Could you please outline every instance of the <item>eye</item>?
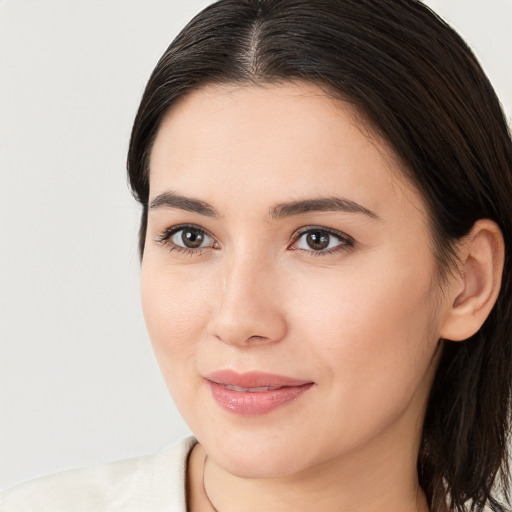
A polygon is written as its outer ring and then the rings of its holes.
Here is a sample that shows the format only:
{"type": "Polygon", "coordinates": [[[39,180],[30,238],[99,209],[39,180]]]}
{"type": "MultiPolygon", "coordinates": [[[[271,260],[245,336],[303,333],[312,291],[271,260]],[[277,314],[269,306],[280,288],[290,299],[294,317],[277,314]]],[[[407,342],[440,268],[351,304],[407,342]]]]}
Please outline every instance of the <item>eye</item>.
{"type": "Polygon", "coordinates": [[[218,244],[204,229],[191,225],[182,225],[169,228],[162,236],[157,239],[157,242],[169,245],[171,250],[184,251],[191,253],[198,252],[202,249],[210,247],[214,248],[218,248],[218,244]]]}
{"type": "Polygon", "coordinates": [[[197,228],[191,227],[187,228],[184,228],[177,231],[170,237],[171,242],[176,245],[182,247],[191,249],[195,249],[206,246],[212,245],[213,240],[203,231],[197,228]]]}
{"type": "Polygon", "coordinates": [[[295,235],[295,243],[289,248],[305,251],[319,255],[330,254],[336,251],[345,249],[353,246],[354,242],[352,238],[342,233],[324,228],[305,228],[295,235]]]}

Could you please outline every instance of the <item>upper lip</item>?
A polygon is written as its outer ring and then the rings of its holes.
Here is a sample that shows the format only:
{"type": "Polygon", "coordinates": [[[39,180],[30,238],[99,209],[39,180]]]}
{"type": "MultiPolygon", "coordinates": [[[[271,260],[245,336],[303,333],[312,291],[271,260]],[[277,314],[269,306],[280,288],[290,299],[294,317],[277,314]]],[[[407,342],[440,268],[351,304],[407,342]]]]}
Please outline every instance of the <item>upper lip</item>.
{"type": "Polygon", "coordinates": [[[274,388],[300,386],[314,383],[311,381],[269,373],[256,371],[251,371],[243,373],[239,373],[233,370],[227,369],[215,371],[205,376],[206,380],[225,386],[235,386],[239,388],[253,389],[256,388],[274,388]]]}

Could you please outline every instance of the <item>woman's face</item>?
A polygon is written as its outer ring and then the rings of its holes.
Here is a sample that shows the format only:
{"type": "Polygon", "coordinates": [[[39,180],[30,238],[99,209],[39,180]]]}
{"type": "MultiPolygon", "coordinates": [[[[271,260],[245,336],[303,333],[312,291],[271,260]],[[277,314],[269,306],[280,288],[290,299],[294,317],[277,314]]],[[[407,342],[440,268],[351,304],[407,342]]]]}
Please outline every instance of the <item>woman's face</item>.
{"type": "Polygon", "coordinates": [[[278,476],[344,460],[356,453],[371,453],[413,465],[428,393],[432,381],[446,300],[436,281],[436,264],[430,247],[426,210],[420,195],[399,172],[397,163],[388,147],[360,121],[350,106],[329,98],[311,84],[253,86],[214,86],[193,93],[174,106],[163,120],[152,151],[150,165],[150,205],[146,244],[142,267],[142,300],[147,326],[162,372],[179,410],[212,459],[224,469],[240,476],[278,476]]]}

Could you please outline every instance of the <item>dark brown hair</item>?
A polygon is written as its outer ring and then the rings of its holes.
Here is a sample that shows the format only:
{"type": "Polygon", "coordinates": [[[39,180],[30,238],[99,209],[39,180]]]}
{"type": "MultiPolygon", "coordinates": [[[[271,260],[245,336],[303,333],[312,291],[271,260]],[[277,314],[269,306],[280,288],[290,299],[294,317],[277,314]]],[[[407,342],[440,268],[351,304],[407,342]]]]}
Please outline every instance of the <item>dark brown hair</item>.
{"type": "Polygon", "coordinates": [[[481,511],[486,504],[496,511],[505,510],[497,498],[500,494],[502,503],[509,503],[507,443],[510,430],[512,363],[512,144],[507,124],[495,94],[478,61],[456,32],[418,0],[221,0],[204,9],[179,34],[158,63],[146,87],[133,128],[128,157],[129,180],[135,196],[142,206],[140,250],[143,254],[147,220],[149,157],[162,117],[177,100],[192,91],[213,83],[266,83],[282,81],[307,81],[321,86],[331,96],[350,102],[389,143],[428,205],[434,250],[442,270],[451,267],[455,242],[468,233],[477,219],[490,218],[500,226],[505,240],[506,256],[502,285],[496,305],[480,331],[461,344],[442,340],[443,352],[429,400],[418,461],[419,478],[432,510],[437,512],[448,495],[450,511],[481,511]]]}

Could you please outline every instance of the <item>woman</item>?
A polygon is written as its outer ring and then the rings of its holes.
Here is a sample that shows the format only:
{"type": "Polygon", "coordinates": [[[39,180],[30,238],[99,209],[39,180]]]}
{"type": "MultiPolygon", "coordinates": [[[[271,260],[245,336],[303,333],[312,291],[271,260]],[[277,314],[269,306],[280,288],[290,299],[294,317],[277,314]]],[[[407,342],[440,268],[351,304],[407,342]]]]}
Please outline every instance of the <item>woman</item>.
{"type": "Polygon", "coordinates": [[[134,124],[128,158],[129,181],[142,209],[140,240],[143,309],[152,342],[168,387],[195,437],[153,456],[50,478],[18,488],[4,497],[4,510],[16,510],[20,503],[84,510],[297,511],[424,511],[505,510],[499,501],[507,501],[507,441],[510,417],[511,341],[512,145],[507,125],[494,92],[471,52],[457,35],[421,3],[411,0],[221,0],[201,12],[171,44],[150,78],[134,124]]]}

